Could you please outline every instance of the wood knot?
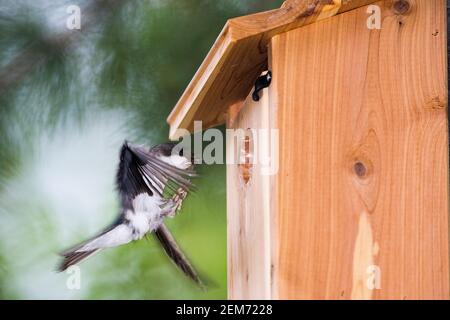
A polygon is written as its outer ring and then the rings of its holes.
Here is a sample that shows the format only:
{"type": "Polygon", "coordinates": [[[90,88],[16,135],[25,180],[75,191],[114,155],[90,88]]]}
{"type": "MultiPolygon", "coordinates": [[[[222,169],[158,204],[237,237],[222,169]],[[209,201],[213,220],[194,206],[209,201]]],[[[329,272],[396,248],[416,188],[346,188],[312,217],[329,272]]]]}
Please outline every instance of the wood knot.
{"type": "Polygon", "coordinates": [[[427,109],[436,110],[441,110],[446,108],[446,103],[442,101],[442,100],[439,96],[435,96],[437,97],[434,97],[426,103],[426,107],[427,109]]]}
{"type": "Polygon", "coordinates": [[[411,5],[409,1],[407,0],[396,0],[393,4],[393,9],[396,14],[403,15],[409,12],[411,7],[411,5]]]}
{"type": "Polygon", "coordinates": [[[312,4],[314,5],[309,5],[304,12],[303,12],[296,18],[299,19],[306,18],[313,15],[316,9],[317,4],[312,4]]]}
{"type": "Polygon", "coordinates": [[[354,171],[357,176],[361,178],[365,177],[367,173],[367,169],[363,162],[358,161],[354,164],[353,169],[354,171]]]}

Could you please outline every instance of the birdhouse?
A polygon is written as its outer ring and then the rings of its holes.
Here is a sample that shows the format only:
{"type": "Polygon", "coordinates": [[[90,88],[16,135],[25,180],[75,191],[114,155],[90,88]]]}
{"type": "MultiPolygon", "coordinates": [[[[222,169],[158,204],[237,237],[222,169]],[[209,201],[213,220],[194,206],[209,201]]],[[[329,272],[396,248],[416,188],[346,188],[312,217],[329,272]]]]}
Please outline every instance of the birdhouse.
{"type": "MultiPolygon", "coordinates": [[[[171,139],[177,139],[181,128],[193,133],[195,121],[202,121],[202,130],[226,123],[226,129],[245,132],[238,148],[243,155],[237,163],[227,163],[228,290],[230,299],[449,299],[449,169],[449,154],[447,108],[447,47],[446,2],[442,0],[287,0],[280,9],[229,19],[216,41],[168,118],[171,139]],[[263,150],[272,165],[255,160],[256,149],[263,150]]],[[[236,144],[227,139],[227,156],[235,150],[236,144]]]]}

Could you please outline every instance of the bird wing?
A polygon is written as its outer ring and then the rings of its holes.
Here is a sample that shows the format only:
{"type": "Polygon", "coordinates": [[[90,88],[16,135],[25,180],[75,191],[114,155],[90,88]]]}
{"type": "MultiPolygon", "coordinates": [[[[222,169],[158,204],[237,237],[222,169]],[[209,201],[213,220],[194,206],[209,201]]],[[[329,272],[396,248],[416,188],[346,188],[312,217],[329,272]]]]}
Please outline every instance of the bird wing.
{"type": "Polygon", "coordinates": [[[169,194],[173,195],[180,188],[187,192],[195,188],[189,178],[197,176],[195,172],[192,168],[181,169],[163,160],[158,152],[153,149],[148,150],[140,146],[136,146],[125,142],[121,149],[119,169],[117,175],[117,184],[119,192],[122,198],[122,204],[124,208],[130,208],[132,200],[138,195],[145,192],[151,196],[155,194],[163,198],[164,191],[168,189],[169,194]]]}

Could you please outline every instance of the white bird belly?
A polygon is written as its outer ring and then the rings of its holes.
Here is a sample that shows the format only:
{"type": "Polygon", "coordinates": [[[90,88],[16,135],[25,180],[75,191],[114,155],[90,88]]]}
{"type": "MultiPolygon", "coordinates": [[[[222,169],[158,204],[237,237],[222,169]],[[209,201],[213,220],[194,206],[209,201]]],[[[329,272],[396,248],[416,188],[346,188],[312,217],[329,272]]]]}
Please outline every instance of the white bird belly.
{"type": "Polygon", "coordinates": [[[128,210],[126,214],[126,219],[128,220],[128,224],[133,230],[133,240],[141,239],[146,233],[151,232],[155,230],[160,226],[163,221],[163,217],[161,214],[161,206],[165,201],[161,198],[157,197],[156,195],[150,196],[147,194],[139,194],[133,201],[133,205],[134,211],[128,210]]]}
{"type": "Polygon", "coordinates": [[[132,238],[135,240],[141,239],[144,235],[157,229],[163,221],[163,217],[157,213],[156,214],[148,212],[140,211],[133,211],[129,210],[126,216],[127,221],[127,225],[133,230],[133,234],[132,238]]]}

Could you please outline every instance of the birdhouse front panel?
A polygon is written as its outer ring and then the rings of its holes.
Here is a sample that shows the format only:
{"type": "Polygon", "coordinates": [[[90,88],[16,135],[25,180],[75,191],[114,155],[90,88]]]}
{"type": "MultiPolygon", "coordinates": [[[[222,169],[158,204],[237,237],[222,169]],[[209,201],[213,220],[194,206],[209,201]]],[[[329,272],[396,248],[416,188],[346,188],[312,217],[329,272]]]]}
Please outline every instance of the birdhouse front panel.
{"type": "Polygon", "coordinates": [[[227,156],[240,156],[227,166],[227,210],[228,260],[228,296],[232,299],[268,299],[272,298],[271,289],[271,250],[273,246],[271,238],[273,195],[272,188],[275,176],[263,173],[264,167],[257,158],[268,154],[270,141],[268,135],[273,117],[269,103],[269,93],[267,88],[260,93],[261,97],[256,103],[250,94],[245,103],[236,105],[230,109],[227,126],[233,136],[229,135],[227,142],[227,156]]]}

